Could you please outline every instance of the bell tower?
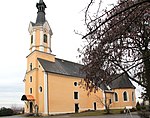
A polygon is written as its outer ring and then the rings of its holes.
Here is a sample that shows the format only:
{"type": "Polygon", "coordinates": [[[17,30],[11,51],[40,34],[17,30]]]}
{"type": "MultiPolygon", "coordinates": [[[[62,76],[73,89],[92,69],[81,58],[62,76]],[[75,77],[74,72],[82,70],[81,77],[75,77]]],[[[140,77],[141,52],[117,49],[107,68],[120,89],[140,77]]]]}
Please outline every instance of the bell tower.
{"type": "Polygon", "coordinates": [[[28,30],[30,34],[31,38],[30,39],[30,52],[32,52],[36,50],[37,51],[45,52],[46,53],[50,53],[52,52],[51,47],[51,37],[53,34],[49,24],[46,19],[45,16],[45,10],[46,6],[43,0],[39,0],[39,3],[36,4],[37,9],[38,9],[36,21],[35,23],[31,22],[30,22],[28,30]]]}

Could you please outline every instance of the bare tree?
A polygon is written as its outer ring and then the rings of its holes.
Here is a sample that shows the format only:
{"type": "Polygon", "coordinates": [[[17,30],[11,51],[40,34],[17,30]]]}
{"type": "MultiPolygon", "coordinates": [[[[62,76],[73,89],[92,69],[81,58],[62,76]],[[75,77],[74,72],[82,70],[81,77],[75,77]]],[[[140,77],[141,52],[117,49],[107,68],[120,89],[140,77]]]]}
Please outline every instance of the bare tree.
{"type": "Polygon", "coordinates": [[[104,105],[105,109],[108,115],[110,113],[110,109],[112,102],[112,100],[113,92],[108,91],[104,91],[104,97],[103,98],[96,96],[97,100],[97,102],[103,105],[104,105]]]}
{"type": "Polygon", "coordinates": [[[150,40],[150,0],[119,0],[117,5],[116,5],[110,10],[105,9],[102,15],[99,9],[101,4],[101,0],[100,0],[98,9],[95,15],[94,14],[91,16],[89,11],[91,6],[95,3],[96,5],[96,0],[91,0],[85,12],[85,22],[87,29],[87,34],[83,36],[87,43],[84,48],[80,51],[83,56],[84,70],[86,74],[86,80],[87,82],[91,81],[95,83],[99,82],[99,81],[108,83],[112,81],[118,77],[112,79],[111,77],[119,73],[120,76],[125,73],[130,79],[136,82],[140,85],[146,89],[146,93],[149,99],[150,97],[150,40]]]}

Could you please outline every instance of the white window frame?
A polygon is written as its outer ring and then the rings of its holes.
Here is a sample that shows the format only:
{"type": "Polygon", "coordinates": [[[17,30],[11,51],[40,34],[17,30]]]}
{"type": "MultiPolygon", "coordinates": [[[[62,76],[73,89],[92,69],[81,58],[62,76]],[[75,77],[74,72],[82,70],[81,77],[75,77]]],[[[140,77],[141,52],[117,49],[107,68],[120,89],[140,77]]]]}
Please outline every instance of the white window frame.
{"type": "Polygon", "coordinates": [[[117,92],[114,92],[114,100],[115,102],[119,102],[119,97],[117,92]],[[117,94],[117,96],[118,100],[116,101],[115,97],[116,99],[115,94],[117,94]]]}
{"type": "Polygon", "coordinates": [[[129,101],[129,96],[127,91],[123,91],[125,92],[122,93],[123,99],[124,102],[127,102],[129,101]],[[127,100],[125,101],[124,98],[124,93],[126,92],[127,96],[127,100]]]}

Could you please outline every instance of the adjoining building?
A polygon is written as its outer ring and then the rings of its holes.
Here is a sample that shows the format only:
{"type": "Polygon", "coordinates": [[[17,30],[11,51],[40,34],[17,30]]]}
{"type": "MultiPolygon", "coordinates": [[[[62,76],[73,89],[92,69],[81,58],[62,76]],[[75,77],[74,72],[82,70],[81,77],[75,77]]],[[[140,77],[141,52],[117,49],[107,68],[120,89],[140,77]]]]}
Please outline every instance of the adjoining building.
{"type": "Polygon", "coordinates": [[[102,102],[106,101],[110,106],[111,109],[118,109],[123,108],[127,106],[131,107],[135,107],[136,102],[135,97],[135,88],[129,79],[124,75],[112,82],[108,85],[102,84],[98,87],[97,91],[88,91],[86,87],[86,83],[84,83],[84,79],[85,75],[80,70],[83,65],[76,63],[57,58],[52,54],[51,47],[51,38],[53,34],[50,26],[48,22],[45,17],[45,11],[46,5],[43,0],[39,0],[39,3],[36,4],[37,9],[38,9],[36,23],[30,22],[29,27],[29,32],[31,36],[30,49],[30,53],[27,57],[27,69],[24,80],[25,86],[25,93],[21,98],[25,103],[25,113],[33,113],[38,112],[44,115],[55,114],[71,113],[84,111],[89,110],[101,110],[105,109],[105,105],[102,102]]]}

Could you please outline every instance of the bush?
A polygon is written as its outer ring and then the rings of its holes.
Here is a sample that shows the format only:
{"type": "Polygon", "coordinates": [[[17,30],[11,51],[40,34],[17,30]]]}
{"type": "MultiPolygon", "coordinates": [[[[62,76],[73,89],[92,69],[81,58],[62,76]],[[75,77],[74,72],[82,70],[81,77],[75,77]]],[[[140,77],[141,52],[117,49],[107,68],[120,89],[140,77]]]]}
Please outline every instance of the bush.
{"type": "Polygon", "coordinates": [[[146,106],[141,106],[142,111],[143,110],[146,110],[146,106]]]}
{"type": "Polygon", "coordinates": [[[141,110],[141,106],[139,102],[137,102],[136,107],[136,108],[139,112],[141,110]]]}
{"type": "Polygon", "coordinates": [[[14,114],[13,110],[9,108],[2,107],[0,110],[0,116],[10,116],[14,114]]]}
{"type": "Polygon", "coordinates": [[[130,112],[135,112],[136,110],[136,108],[132,107],[134,108],[130,109],[130,112]]]}

